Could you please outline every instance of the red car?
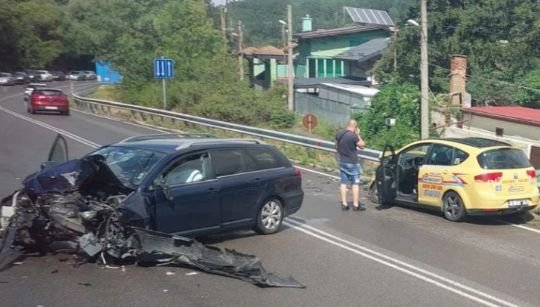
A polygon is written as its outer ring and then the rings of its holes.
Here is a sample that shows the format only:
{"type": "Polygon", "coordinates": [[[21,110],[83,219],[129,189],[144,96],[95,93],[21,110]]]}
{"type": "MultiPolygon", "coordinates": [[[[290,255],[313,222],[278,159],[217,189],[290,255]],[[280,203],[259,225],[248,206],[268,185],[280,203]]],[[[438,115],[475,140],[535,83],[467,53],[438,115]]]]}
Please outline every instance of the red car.
{"type": "Polygon", "coordinates": [[[29,100],[27,107],[27,112],[34,114],[39,111],[40,112],[58,112],[61,114],[66,115],[70,114],[68,97],[59,89],[43,88],[36,88],[32,93],[29,100]]]}

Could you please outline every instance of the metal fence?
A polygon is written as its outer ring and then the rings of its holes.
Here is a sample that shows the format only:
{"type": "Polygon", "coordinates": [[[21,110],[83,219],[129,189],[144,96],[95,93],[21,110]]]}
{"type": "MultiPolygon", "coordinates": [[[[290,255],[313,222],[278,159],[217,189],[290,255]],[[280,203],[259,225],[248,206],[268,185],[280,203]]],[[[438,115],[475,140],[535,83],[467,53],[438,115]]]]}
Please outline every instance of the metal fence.
{"type": "MultiPolygon", "coordinates": [[[[102,110],[109,109],[109,114],[111,108],[128,110],[131,112],[137,112],[143,115],[151,115],[180,121],[212,128],[216,128],[231,132],[254,136],[260,138],[273,140],[329,152],[335,152],[335,146],[334,142],[318,139],[266,129],[243,125],[216,120],[159,109],[124,103],[106,100],[82,97],[90,91],[86,90],[72,95],[76,104],[87,109],[94,109],[98,108],[102,110]]],[[[359,152],[359,158],[373,161],[379,161],[380,151],[368,149],[364,149],[359,152]]]]}

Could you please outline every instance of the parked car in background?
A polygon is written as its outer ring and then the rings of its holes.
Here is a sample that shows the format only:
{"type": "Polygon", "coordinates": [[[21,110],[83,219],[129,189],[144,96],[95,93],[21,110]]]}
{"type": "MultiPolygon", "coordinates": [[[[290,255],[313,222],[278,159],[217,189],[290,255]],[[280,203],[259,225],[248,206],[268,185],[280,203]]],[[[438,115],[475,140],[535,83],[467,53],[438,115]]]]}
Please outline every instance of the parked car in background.
{"type": "Polygon", "coordinates": [[[16,79],[11,73],[1,72],[0,73],[0,85],[12,85],[16,84],[16,79]]]}
{"type": "Polygon", "coordinates": [[[80,71],[72,71],[68,73],[67,78],[67,79],[75,81],[81,81],[86,80],[86,75],[84,72],[80,71]]]}
{"type": "Polygon", "coordinates": [[[539,202],[539,191],[536,172],[523,152],[507,143],[485,138],[455,138],[453,139],[429,139],[412,143],[395,153],[391,146],[386,146],[379,166],[376,172],[376,180],[370,185],[370,199],[381,204],[393,203],[391,202],[440,210],[449,221],[460,221],[468,215],[495,215],[520,214],[536,207],[539,202]]]}
{"type": "MultiPolygon", "coordinates": [[[[270,234],[278,232],[282,225],[283,218],[300,210],[303,200],[302,181],[301,174],[281,152],[273,146],[253,140],[244,140],[205,138],[194,138],[173,134],[150,135],[150,136],[133,137],[120,142],[102,147],[83,158],[101,162],[99,168],[103,175],[98,179],[101,185],[130,194],[120,205],[126,219],[143,227],[162,232],[196,237],[211,234],[228,232],[240,229],[253,229],[262,234],[270,234]]],[[[67,160],[67,144],[59,141],[60,148],[53,147],[50,152],[58,152],[62,158],[54,161],[59,162],[67,160]]]]}
{"type": "Polygon", "coordinates": [[[66,80],[66,74],[64,72],[60,71],[51,71],[52,76],[54,81],[62,81],[66,80]]]}
{"type": "Polygon", "coordinates": [[[97,78],[97,76],[95,72],[91,71],[82,71],[86,76],[86,80],[96,80],[97,78]]]}
{"type": "Polygon", "coordinates": [[[28,99],[32,93],[36,88],[43,88],[47,87],[47,85],[42,83],[29,83],[25,89],[24,96],[24,100],[27,101],[28,101],[28,99]]]}
{"type": "Polygon", "coordinates": [[[30,69],[26,69],[25,68],[24,73],[26,73],[28,78],[29,78],[29,82],[32,82],[39,81],[39,78],[36,70],[30,69]]]}
{"type": "Polygon", "coordinates": [[[30,78],[28,76],[25,72],[20,71],[18,72],[13,73],[13,77],[14,76],[16,80],[16,84],[25,84],[29,82],[30,82],[30,78]]]}
{"type": "Polygon", "coordinates": [[[67,95],[64,94],[62,90],[58,89],[50,88],[37,88],[33,90],[33,91],[27,104],[27,112],[34,114],[37,112],[58,112],[64,115],[69,115],[70,112],[69,107],[69,101],[67,95]]]}
{"type": "Polygon", "coordinates": [[[37,70],[36,73],[37,76],[39,81],[50,82],[48,81],[53,81],[54,77],[49,71],[43,70],[37,70]]]}

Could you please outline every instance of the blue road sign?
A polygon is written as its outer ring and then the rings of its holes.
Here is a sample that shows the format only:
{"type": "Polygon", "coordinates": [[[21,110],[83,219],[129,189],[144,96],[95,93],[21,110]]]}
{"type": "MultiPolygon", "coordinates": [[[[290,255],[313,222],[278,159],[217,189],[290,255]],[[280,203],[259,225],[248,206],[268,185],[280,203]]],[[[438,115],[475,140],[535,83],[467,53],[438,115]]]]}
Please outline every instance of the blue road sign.
{"type": "Polygon", "coordinates": [[[160,79],[170,79],[174,77],[174,63],[172,59],[168,59],[161,57],[163,58],[155,59],[154,62],[154,74],[155,78],[160,79]]]}

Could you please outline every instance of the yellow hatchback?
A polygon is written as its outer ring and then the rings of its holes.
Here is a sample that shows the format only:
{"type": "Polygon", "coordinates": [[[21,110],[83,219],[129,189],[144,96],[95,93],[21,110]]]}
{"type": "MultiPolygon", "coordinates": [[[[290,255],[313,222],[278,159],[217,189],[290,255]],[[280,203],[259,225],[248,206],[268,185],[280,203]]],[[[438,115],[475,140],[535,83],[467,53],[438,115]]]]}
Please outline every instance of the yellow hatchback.
{"type": "Polygon", "coordinates": [[[375,181],[370,185],[370,200],[382,204],[398,203],[440,210],[449,221],[461,221],[466,215],[519,214],[536,207],[539,201],[539,190],[537,184],[536,172],[523,152],[509,144],[485,138],[457,138],[455,139],[433,139],[414,142],[395,152],[391,146],[386,146],[376,173],[375,181]]]}

